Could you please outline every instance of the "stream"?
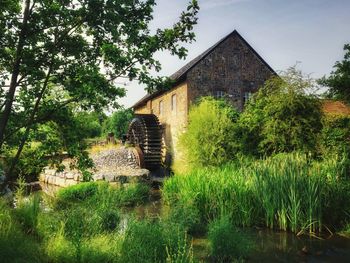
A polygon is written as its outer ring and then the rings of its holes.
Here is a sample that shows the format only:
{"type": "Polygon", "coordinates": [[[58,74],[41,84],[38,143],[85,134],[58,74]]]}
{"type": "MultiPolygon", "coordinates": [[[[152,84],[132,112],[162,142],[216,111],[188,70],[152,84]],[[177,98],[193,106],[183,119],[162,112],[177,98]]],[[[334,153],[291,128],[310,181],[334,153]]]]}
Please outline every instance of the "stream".
{"type": "MultiPolygon", "coordinates": [[[[333,262],[337,263],[344,262],[350,262],[350,239],[339,235],[332,235],[321,237],[311,237],[307,235],[298,235],[288,232],[280,231],[276,231],[264,228],[241,228],[240,231],[249,239],[252,246],[251,252],[245,262],[313,262],[333,262]]],[[[161,199],[161,194],[159,190],[152,190],[150,196],[150,200],[141,206],[122,208],[122,224],[127,225],[128,218],[132,213],[138,218],[159,218],[162,214],[163,207],[161,199]]],[[[193,246],[194,256],[203,262],[208,262],[208,251],[209,246],[208,241],[205,236],[195,236],[192,242],[193,246]]],[[[42,185],[42,191],[53,196],[60,187],[48,185],[42,185]]]]}

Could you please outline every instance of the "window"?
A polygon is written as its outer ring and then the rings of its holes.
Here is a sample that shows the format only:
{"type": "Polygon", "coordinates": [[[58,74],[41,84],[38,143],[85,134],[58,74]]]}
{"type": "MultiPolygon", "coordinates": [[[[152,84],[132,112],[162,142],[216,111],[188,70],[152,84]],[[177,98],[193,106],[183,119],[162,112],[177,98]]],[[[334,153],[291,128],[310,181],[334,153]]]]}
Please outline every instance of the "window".
{"type": "Polygon", "coordinates": [[[218,99],[226,97],[225,96],[225,92],[220,90],[219,91],[215,91],[214,97],[218,99]]]}
{"type": "Polygon", "coordinates": [[[249,98],[250,100],[252,96],[252,92],[244,92],[244,95],[243,100],[245,105],[249,100],[249,98]]]}
{"type": "Polygon", "coordinates": [[[176,111],[177,103],[177,101],[176,94],[173,94],[171,98],[171,109],[172,111],[176,111]]]}
{"type": "Polygon", "coordinates": [[[163,101],[161,101],[163,100],[159,101],[159,114],[162,115],[163,113],[163,101]]]}

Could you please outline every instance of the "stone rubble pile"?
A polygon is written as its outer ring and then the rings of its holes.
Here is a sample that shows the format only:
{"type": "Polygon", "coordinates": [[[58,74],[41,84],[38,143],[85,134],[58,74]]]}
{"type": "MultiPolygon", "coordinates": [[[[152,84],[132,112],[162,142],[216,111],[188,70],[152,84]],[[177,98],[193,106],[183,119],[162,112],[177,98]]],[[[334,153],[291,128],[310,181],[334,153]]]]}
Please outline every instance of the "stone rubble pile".
{"type": "MultiPolygon", "coordinates": [[[[121,148],[110,149],[106,149],[99,152],[91,154],[90,156],[94,162],[95,166],[91,171],[94,181],[104,180],[110,182],[115,182],[126,183],[141,179],[147,179],[149,176],[149,171],[146,169],[141,169],[138,165],[136,156],[132,148],[120,147],[121,148]]],[[[46,167],[40,176],[40,181],[46,183],[65,187],[79,183],[82,179],[81,173],[77,170],[71,170],[69,167],[70,160],[66,160],[62,163],[66,167],[64,171],[58,173],[55,169],[46,167]]]]}

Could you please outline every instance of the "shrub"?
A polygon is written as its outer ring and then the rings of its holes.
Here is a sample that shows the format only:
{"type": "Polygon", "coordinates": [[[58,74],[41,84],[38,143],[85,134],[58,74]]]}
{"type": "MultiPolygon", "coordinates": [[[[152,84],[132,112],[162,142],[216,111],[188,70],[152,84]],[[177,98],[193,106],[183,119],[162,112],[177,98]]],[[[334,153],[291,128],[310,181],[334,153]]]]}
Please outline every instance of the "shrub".
{"type": "Polygon", "coordinates": [[[125,134],[127,131],[129,123],[133,117],[133,111],[130,109],[123,109],[113,113],[112,116],[108,117],[103,123],[102,128],[104,134],[106,135],[111,132],[113,132],[116,138],[121,138],[123,134],[125,134]]]}
{"type": "Polygon", "coordinates": [[[186,159],[191,165],[202,166],[214,166],[222,164],[232,159],[236,153],[236,143],[235,138],[232,133],[236,119],[238,118],[238,114],[234,109],[234,108],[224,101],[220,100],[216,100],[210,97],[206,97],[201,99],[197,105],[192,106],[189,113],[189,123],[186,132],[181,135],[179,140],[180,146],[184,151],[186,155],[186,159]]]}
{"type": "Polygon", "coordinates": [[[340,115],[326,115],[323,119],[323,127],[321,135],[321,139],[322,153],[325,155],[339,154],[343,154],[349,158],[350,158],[350,116],[340,115]]]}
{"type": "Polygon", "coordinates": [[[213,221],[209,224],[208,239],[210,243],[210,254],[213,261],[218,262],[231,262],[235,260],[240,259],[244,257],[248,254],[251,244],[247,241],[247,237],[242,234],[237,228],[232,225],[228,217],[223,216],[223,217],[213,221]]]}
{"type": "Polygon", "coordinates": [[[244,154],[253,155],[270,155],[275,153],[299,151],[306,152],[317,153],[318,147],[317,139],[322,126],[321,121],[322,115],[318,98],[310,93],[314,85],[313,81],[303,76],[302,73],[294,68],[290,68],[286,73],[280,76],[271,78],[265,84],[255,95],[246,107],[245,111],[241,115],[239,121],[236,135],[240,143],[241,150],[244,154]]]}

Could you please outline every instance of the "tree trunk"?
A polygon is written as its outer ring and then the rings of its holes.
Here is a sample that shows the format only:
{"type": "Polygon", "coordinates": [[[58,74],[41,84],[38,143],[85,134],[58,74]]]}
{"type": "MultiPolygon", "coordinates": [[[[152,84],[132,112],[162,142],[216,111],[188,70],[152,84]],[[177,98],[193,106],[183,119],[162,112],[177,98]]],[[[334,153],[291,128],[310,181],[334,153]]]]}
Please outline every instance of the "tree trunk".
{"type": "Polygon", "coordinates": [[[10,85],[7,96],[6,95],[5,107],[0,120],[0,153],[2,148],[5,131],[10,115],[12,109],[12,105],[14,100],[15,93],[18,83],[18,78],[20,71],[20,66],[22,58],[22,53],[25,42],[27,31],[27,26],[29,18],[30,10],[30,0],[26,0],[25,5],[22,24],[17,47],[16,54],[13,66],[13,70],[12,72],[10,85]]]}
{"type": "Polygon", "coordinates": [[[5,184],[8,182],[12,175],[14,169],[16,165],[23,150],[26,141],[27,141],[29,133],[34,121],[35,116],[38,111],[41,100],[42,99],[47,88],[52,70],[52,66],[53,62],[52,61],[50,66],[41,90],[38,96],[32,111],[24,134],[21,140],[19,147],[15,156],[7,173],[5,180],[5,184]]]}

